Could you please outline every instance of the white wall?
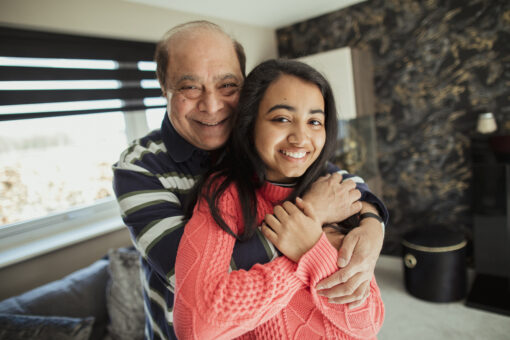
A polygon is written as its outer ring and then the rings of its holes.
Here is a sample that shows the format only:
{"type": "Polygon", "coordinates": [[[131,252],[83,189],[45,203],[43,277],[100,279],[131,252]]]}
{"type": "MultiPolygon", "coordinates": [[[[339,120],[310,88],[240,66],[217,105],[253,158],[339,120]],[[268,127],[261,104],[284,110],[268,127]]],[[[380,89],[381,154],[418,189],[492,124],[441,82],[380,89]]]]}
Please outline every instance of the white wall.
{"type": "Polygon", "coordinates": [[[206,19],[214,22],[223,27],[226,31],[243,44],[247,55],[247,71],[251,70],[255,65],[268,58],[273,58],[277,56],[277,44],[274,30],[266,28],[249,25],[187,13],[174,11],[120,0],[0,0],[0,25],[23,28],[30,28],[46,30],[61,33],[69,33],[156,42],[167,30],[176,25],[193,20],[206,19]]]}
{"type": "Polygon", "coordinates": [[[354,80],[353,76],[351,48],[346,47],[299,58],[297,59],[312,66],[322,73],[328,80],[331,85],[337,108],[338,118],[345,120],[356,118],[357,114],[356,109],[356,101],[354,87],[354,80]]]}

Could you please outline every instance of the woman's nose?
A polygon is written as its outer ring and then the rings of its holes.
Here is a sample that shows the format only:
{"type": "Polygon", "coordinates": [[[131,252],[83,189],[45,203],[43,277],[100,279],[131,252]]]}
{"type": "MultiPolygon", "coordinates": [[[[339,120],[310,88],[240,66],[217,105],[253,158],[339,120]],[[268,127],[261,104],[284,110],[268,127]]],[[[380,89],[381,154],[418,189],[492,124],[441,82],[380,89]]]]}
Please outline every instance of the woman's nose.
{"type": "Polygon", "coordinates": [[[301,126],[295,126],[290,133],[288,137],[288,141],[292,144],[298,146],[303,146],[307,140],[307,136],[305,128],[301,126]]]}

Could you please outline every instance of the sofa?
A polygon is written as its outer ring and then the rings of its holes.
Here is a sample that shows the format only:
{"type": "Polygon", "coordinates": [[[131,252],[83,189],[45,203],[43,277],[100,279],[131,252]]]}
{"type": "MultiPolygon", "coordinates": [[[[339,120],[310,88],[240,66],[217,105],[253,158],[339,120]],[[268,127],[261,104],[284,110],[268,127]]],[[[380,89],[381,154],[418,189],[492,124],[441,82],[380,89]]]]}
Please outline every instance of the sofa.
{"type": "Polygon", "coordinates": [[[144,339],[144,313],[141,289],[139,255],[133,248],[111,249],[106,256],[87,267],[79,270],[61,279],[41,286],[17,296],[11,297],[0,302],[0,339],[14,340],[18,339],[61,340],[65,339],[84,340],[89,339],[93,340],[144,339]]]}

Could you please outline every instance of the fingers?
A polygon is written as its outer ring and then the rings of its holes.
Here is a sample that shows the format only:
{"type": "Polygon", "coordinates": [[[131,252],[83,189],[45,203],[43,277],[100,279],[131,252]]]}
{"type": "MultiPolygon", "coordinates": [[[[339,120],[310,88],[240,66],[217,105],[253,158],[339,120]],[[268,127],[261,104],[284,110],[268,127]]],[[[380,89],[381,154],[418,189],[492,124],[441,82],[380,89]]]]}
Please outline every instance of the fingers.
{"type": "Polygon", "coordinates": [[[367,287],[365,290],[365,294],[362,297],[362,298],[357,301],[356,301],[349,303],[349,309],[354,309],[362,305],[370,295],[370,286],[368,282],[367,287]]]}
{"type": "Polygon", "coordinates": [[[342,182],[341,181],[341,186],[342,186],[346,189],[350,191],[356,188],[356,183],[352,180],[347,179],[342,182]]]}
{"type": "Polygon", "coordinates": [[[273,230],[264,222],[263,222],[261,227],[261,231],[262,233],[271,243],[276,244],[276,243],[278,240],[277,234],[276,234],[274,230],[273,230]]]}
{"type": "MultiPolygon", "coordinates": [[[[319,295],[324,296],[330,299],[334,299],[339,302],[342,297],[346,300],[341,303],[347,303],[355,300],[350,300],[348,302],[346,298],[356,293],[357,294],[364,293],[364,291],[356,292],[365,280],[366,281],[365,277],[362,273],[358,273],[352,277],[344,282],[339,282],[328,288],[319,290],[318,293],[319,295]]],[[[336,279],[341,278],[341,275],[338,275],[336,279]]]]}
{"type": "Polygon", "coordinates": [[[285,201],[282,205],[288,215],[297,214],[295,213],[300,213],[301,211],[298,207],[291,202],[289,201],[285,201]]]}
{"type": "Polygon", "coordinates": [[[273,232],[277,234],[279,231],[281,226],[280,222],[275,216],[271,214],[267,214],[264,219],[263,223],[263,227],[265,223],[266,225],[266,227],[271,228],[273,232]]]}
{"type": "Polygon", "coordinates": [[[358,201],[361,197],[361,192],[357,189],[355,188],[349,191],[349,197],[354,203],[354,201],[358,201]]]}
{"type": "Polygon", "coordinates": [[[273,214],[278,220],[282,221],[288,217],[288,213],[287,212],[281,205],[276,205],[273,210],[273,214]]]}
{"type": "Polygon", "coordinates": [[[297,197],[296,200],[296,206],[307,216],[313,219],[316,219],[316,215],[313,209],[313,207],[310,203],[305,201],[299,197],[297,197]]]}
{"type": "Polygon", "coordinates": [[[360,201],[356,201],[351,205],[350,210],[351,216],[361,211],[362,207],[362,203],[360,201]]]}
{"type": "Polygon", "coordinates": [[[321,291],[321,293],[331,288],[341,284],[344,282],[342,275],[339,271],[338,271],[326,278],[327,279],[322,280],[317,284],[316,289],[321,291]]]}
{"type": "Polygon", "coordinates": [[[349,282],[344,284],[340,286],[334,287],[327,291],[323,291],[319,292],[320,295],[328,297],[328,302],[332,303],[341,304],[353,304],[349,308],[354,308],[362,304],[368,296],[370,292],[369,280],[362,280],[360,275],[353,278],[353,283],[349,282]]]}
{"type": "Polygon", "coordinates": [[[343,241],[342,246],[340,249],[339,253],[338,262],[337,262],[339,267],[342,268],[346,267],[349,263],[351,259],[354,250],[360,238],[353,234],[349,233],[350,234],[347,234],[343,241]]]}
{"type": "Polygon", "coordinates": [[[296,206],[303,211],[304,211],[306,207],[304,206],[306,205],[304,200],[299,197],[296,197],[296,206]]]}
{"type": "Polygon", "coordinates": [[[334,172],[336,173],[330,174],[329,180],[334,183],[341,183],[342,181],[343,176],[338,172],[334,172]]]}

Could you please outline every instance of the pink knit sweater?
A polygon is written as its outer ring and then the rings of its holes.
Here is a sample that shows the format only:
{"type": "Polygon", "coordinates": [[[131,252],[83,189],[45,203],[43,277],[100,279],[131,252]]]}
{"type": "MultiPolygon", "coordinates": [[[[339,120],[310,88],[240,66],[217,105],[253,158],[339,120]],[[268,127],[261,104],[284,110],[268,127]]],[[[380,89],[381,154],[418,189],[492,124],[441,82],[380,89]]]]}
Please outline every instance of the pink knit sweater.
{"type": "MultiPolygon", "coordinates": [[[[213,219],[206,202],[202,201],[195,208],[193,216],[186,226],[177,253],[175,301],[173,314],[174,328],[179,339],[249,339],[374,339],[383,322],[384,310],[379,290],[373,278],[370,284],[370,295],[362,306],[351,310],[346,305],[330,304],[326,298],[317,295],[315,287],[318,282],[338,270],[336,262],[338,253],[323,234],[317,243],[296,264],[283,255],[266,264],[256,264],[249,270],[237,270],[229,272],[229,265],[236,240],[220,228],[213,219]]],[[[231,186],[220,199],[219,209],[225,221],[235,233],[241,233],[243,228],[237,191],[231,186]]],[[[289,195],[291,189],[268,184],[257,191],[259,225],[267,213],[272,213],[273,206],[289,195]]]]}

